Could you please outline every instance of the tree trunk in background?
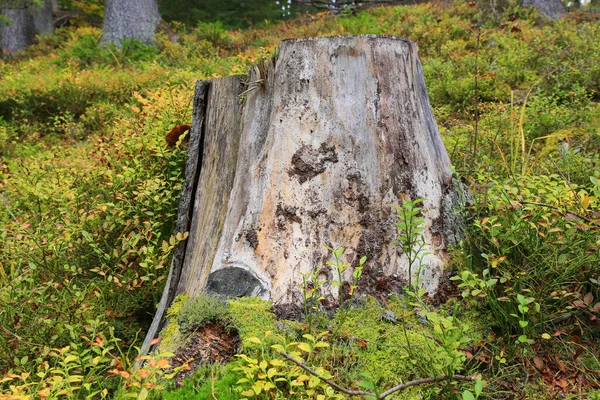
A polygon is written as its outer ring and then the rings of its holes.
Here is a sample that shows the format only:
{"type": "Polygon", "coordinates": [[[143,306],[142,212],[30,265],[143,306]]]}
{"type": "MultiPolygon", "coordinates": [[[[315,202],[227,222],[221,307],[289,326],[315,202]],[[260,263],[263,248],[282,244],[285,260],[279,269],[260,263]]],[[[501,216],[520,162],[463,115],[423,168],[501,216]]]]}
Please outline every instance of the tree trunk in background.
{"type": "Polygon", "coordinates": [[[565,13],[564,5],[561,0],[524,0],[523,5],[526,6],[532,6],[536,8],[540,13],[551,19],[558,19],[562,17],[565,13]]]}
{"type": "Polygon", "coordinates": [[[0,21],[0,48],[3,54],[12,53],[26,49],[34,41],[35,35],[35,28],[33,15],[28,7],[31,3],[30,1],[8,0],[0,0],[0,13],[11,21],[10,25],[0,21]]]}
{"type": "MultiPolygon", "coordinates": [[[[358,292],[370,293],[400,289],[408,279],[407,257],[397,249],[394,206],[406,199],[426,198],[423,204],[425,251],[422,284],[432,295],[442,280],[446,245],[458,241],[461,224],[454,211],[460,202],[458,184],[453,181],[449,160],[432,113],[415,44],[407,40],[388,36],[359,36],[286,40],[281,43],[278,57],[253,67],[249,77],[234,76],[211,81],[206,97],[202,92],[207,86],[197,87],[192,134],[192,157],[199,153],[198,167],[186,172],[186,181],[179,218],[186,219],[192,209],[188,240],[177,249],[160,306],[142,349],[147,350],[150,342],[157,334],[165,310],[176,295],[184,293],[192,297],[205,293],[232,297],[256,295],[282,305],[302,305],[301,276],[323,266],[332,257],[322,245],[346,248],[346,260],[354,268],[362,256],[368,256],[358,292]],[[193,149],[194,136],[199,136],[200,151],[193,149]],[[193,183],[199,168],[197,186],[193,183]]],[[[328,287],[329,300],[336,302],[338,287],[328,287]]],[[[342,276],[345,282],[351,281],[352,267],[342,276]]]]}
{"type": "Polygon", "coordinates": [[[36,33],[40,35],[50,35],[54,33],[53,16],[53,7],[52,0],[43,0],[42,4],[38,6],[34,5],[31,8],[32,13],[34,18],[34,22],[36,33]]]}
{"type": "Polygon", "coordinates": [[[114,43],[120,47],[122,39],[136,39],[147,44],[154,44],[154,36],[156,28],[160,20],[160,16],[158,8],[157,0],[106,0],[104,14],[103,35],[100,43],[114,43]]]}

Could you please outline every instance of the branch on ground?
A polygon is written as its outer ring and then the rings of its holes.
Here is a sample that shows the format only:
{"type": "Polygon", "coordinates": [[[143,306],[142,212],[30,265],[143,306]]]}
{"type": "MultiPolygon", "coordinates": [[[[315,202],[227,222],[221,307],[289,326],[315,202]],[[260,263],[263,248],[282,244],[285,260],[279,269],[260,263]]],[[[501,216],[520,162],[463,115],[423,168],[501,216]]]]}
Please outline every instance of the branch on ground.
{"type": "Polygon", "coordinates": [[[476,376],[455,375],[447,376],[441,376],[418,379],[399,384],[380,394],[379,395],[373,392],[357,391],[346,388],[327,378],[321,375],[300,361],[285,352],[276,351],[287,360],[292,362],[310,374],[320,379],[338,391],[351,396],[372,396],[379,400],[381,400],[392,394],[406,389],[410,387],[449,380],[466,381],[476,381],[476,376]]]}

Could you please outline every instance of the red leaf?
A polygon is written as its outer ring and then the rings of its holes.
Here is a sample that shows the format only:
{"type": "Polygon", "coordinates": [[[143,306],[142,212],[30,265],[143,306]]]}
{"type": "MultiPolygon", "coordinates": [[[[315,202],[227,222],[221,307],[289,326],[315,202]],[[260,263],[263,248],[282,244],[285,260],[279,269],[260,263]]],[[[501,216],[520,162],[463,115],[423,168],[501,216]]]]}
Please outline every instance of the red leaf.
{"type": "Polygon", "coordinates": [[[568,381],[564,379],[561,379],[556,382],[558,386],[559,386],[564,389],[565,388],[567,388],[569,386],[568,381]]]}

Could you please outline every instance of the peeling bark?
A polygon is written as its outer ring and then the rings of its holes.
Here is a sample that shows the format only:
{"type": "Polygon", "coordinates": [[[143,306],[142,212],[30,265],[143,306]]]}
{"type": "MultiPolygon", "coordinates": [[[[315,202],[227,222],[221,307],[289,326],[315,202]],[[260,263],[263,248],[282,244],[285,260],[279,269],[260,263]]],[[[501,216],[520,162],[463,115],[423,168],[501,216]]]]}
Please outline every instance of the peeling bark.
{"type": "MultiPolygon", "coordinates": [[[[196,192],[202,154],[203,132],[207,93],[210,85],[207,81],[196,82],[192,117],[193,121],[189,135],[190,139],[188,151],[188,159],[186,164],[184,184],[179,202],[178,217],[175,230],[181,233],[189,231],[190,223],[192,217],[194,193],[196,192]]],[[[185,254],[187,242],[183,241],[177,244],[173,250],[171,264],[164,290],[152,323],[142,345],[142,354],[146,353],[150,347],[150,343],[162,327],[166,311],[176,296],[176,290],[179,282],[185,254]]]]}
{"type": "MultiPolygon", "coordinates": [[[[354,267],[363,255],[368,257],[359,291],[372,292],[401,287],[408,279],[407,257],[393,243],[397,235],[393,206],[405,199],[424,198],[423,211],[427,255],[420,282],[431,294],[435,293],[442,277],[446,247],[460,238],[461,222],[454,212],[460,202],[457,183],[453,182],[449,159],[432,113],[415,44],[403,38],[369,36],[284,40],[281,45],[278,57],[253,67],[248,77],[232,77],[213,80],[207,98],[201,167],[182,268],[176,292],[196,296],[203,292],[223,296],[259,296],[281,305],[300,305],[302,275],[323,266],[330,256],[322,245],[346,248],[347,261],[354,267]]],[[[329,287],[329,299],[336,302],[338,287],[329,287]]],[[[350,281],[353,270],[349,267],[342,279],[350,281]]]]}

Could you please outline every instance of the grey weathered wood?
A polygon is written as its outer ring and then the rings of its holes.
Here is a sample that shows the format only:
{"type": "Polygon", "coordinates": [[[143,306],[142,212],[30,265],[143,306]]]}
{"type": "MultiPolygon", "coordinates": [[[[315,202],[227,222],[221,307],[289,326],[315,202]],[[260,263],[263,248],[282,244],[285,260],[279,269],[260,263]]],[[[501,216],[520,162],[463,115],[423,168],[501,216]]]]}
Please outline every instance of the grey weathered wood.
{"type": "MultiPolygon", "coordinates": [[[[447,246],[460,238],[460,220],[454,212],[459,202],[457,184],[453,182],[450,163],[431,110],[416,45],[406,39],[370,35],[366,36],[283,40],[277,58],[252,68],[242,90],[239,77],[214,80],[208,95],[202,165],[182,270],[176,292],[195,296],[203,292],[227,296],[257,295],[280,304],[299,304],[302,298],[301,289],[302,275],[324,265],[330,257],[322,244],[346,248],[347,261],[354,267],[365,254],[368,259],[359,289],[366,292],[379,291],[382,283],[393,288],[408,280],[407,258],[393,242],[397,236],[393,207],[406,199],[424,198],[423,209],[426,248],[425,265],[420,277],[422,285],[432,294],[436,291],[442,277],[447,246]]],[[[331,285],[328,295],[335,301],[339,288],[331,285]]],[[[353,272],[351,267],[344,274],[343,281],[349,281],[353,272]]]]}
{"type": "Polygon", "coordinates": [[[17,3],[14,8],[4,8],[0,4],[0,13],[11,21],[10,25],[0,21],[0,48],[3,53],[14,53],[26,49],[34,41],[35,35],[34,18],[29,8],[24,8],[18,7],[26,3],[17,3]]]}
{"type": "MultiPolygon", "coordinates": [[[[348,38],[326,38],[289,40],[282,42],[275,68],[270,77],[268,68],[254,71],[248,81],[267,78],[266,83],[249,92],[243,108],[239,132],[241,136],[236,172],[227,212],[215,257],[208,257],[210,268],[185,260],[183,275],[203,278],[189,281],[179,291],[194,294],[206,290],[227,295],[254,293],[278,303],[299,303],[302,275],[323,264],[329,256],[321,245],[344,246],[353,265],[363,254],[369,258],[363,284],[363,290],[373,289],[381,278],[407,279],[406,256],[399,253],[393,242],[397,235],[392,207],[406,198],[425,198],[425,239],[432,254],[425,257],[428,265],[422,272],[423,285],[431,292],[435,292],[443,269],[445,247],[451,239],[444,215],[444,193],[453,190],[450,164],[431,110],[415,45],[407,40],[392,37],[363,36],[348,38]],[[239,287],[231,286],[231,274],[244,283],[239,287]]],[[[190,238],[189,251],[201,248],[190,238]]]]}
{"type": "Polygon", "coordinates": [[[154,37],[155,31],[160,19],[157,0],[106,0],[104,12],[103,33],[101,44],[113,43],[120,47],[122,39],[136,39],[147,44],[154,44],[154,37]]]}
{"type": "Polygon", "coordinates": [[[524,6],[532,6],[536,8],[541,14],[551,19],[558,19],[562,17],[565,13],[565,9],[562,0],[524,0],[523,3],[524,6]]]}
{"type": "MultiPolygon", "coordinates": [[[[198,179],[201,165],[202,155],[203,131],[207,96],[210,85],[209,81],[197,81],[195,88],[192,119],[192,124],[189,135],[190,139],[188,151],[188,158],[185,171],[185,179],[179,202],[178,217],[175,230],[183,234],[189,231],[198,179]]],[[[142,354],[146,354],[150,347],[150,343],[156,336],[161,328],[166,310],[176,296],[176,290],[179,282],[183,264],[187,241],[182,241],[177,244],[173,250],[171,264],[164,290],[152,323],[142,345],[142,354]]]]}
{"type": "Polygon", "coordinates": [[[0,0],[0,9],[21,9],[30,7],[33,4],[33,0],[0,0]]]}
{"type": "Polygon", "coordinates": [[[225,218],[238,160],[240,116],[240,95],[243,89],[240,77],[234,76],[213,81],[208,95],[202,163],[188,242],[194,245],[187,248],[180,281],[177,292],[195,295],[204,290],[204,285],[198,283],[206,281],[218,246],[225,218]]]}
{"type": "Polygon", "coordinates": [[[54,32],[53,17],[53,4],[52,0],[43,0],[40,5],[34,5],[30,8],[34,18],[34,23],[35,29],[37,34],[42,35],[50,35],[54,32]]]}

